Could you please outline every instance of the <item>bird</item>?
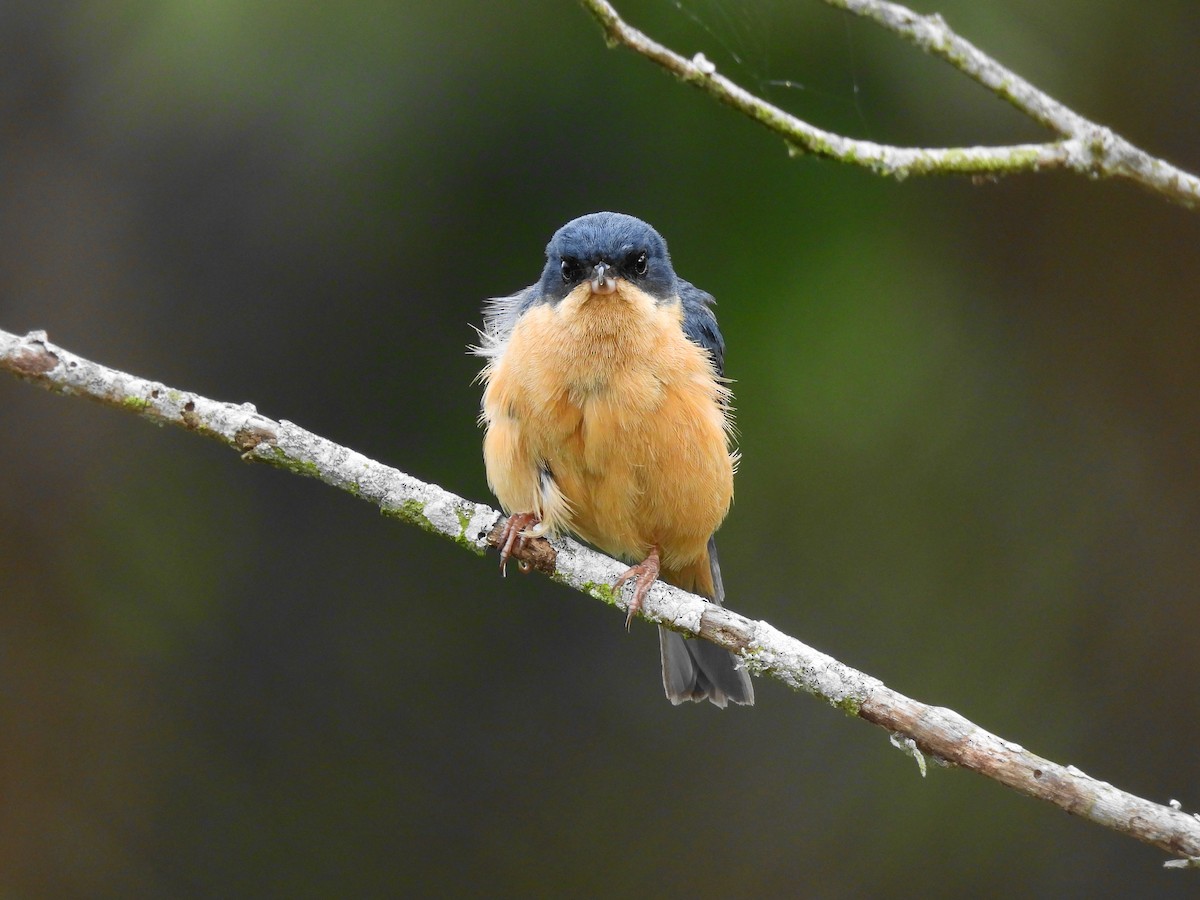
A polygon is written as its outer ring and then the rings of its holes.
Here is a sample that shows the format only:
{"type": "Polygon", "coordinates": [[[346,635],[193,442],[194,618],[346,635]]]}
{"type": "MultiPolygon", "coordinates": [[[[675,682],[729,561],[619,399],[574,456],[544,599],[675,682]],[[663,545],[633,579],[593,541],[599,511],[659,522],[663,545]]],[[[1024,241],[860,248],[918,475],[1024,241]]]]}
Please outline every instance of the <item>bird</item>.
{"type": "MultiPolygon", "coordinates": [[[[529,538],[571,533],[631,565],[614,583],[614,591],[631,581],[635,591],[628,605],[627,628],[657,578],[722,605],[725,595],[713,536],[731,506],[738,453],[732,446],[731,393],[724,375],[725,344],[713,311],[714,297],[675,274],[665,240],[649,223],[626,213],[598,212],[576,218],[557,229],[547,245],[540,280],[518,292],[486,301],[477,354],[483,358],[480,425],[485,428],[484,455],[488,484],[509,517],[499,537],[502,569],[516,547],[529,538]]],[[[707,700],[723,709],[727,703],[754,705],[750,675],[733,654],[704,640],[690,639],[659,627],[664,693],[673,704],[707,700]]]]}

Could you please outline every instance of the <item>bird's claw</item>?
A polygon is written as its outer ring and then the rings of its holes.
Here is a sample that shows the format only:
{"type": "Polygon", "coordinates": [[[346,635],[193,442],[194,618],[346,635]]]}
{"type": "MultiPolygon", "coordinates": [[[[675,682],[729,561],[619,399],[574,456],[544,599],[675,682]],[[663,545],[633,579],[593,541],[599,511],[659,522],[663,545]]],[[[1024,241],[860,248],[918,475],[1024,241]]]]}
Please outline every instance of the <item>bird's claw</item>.
{"type": "MultiPolygon", "coordinates": [[[[506,575],[506,563],[516,550],[518,552],[527,538],[523,533],[526,529],[539,523],[538,517],[532,513],[517,513],[510,516],[503,526],[497,541],[500,551],[500,567],[502,574],[506,575]]],[[[532,565],[524,560],[519,560],[518,564],[521,572],[526,574],[532,569],[532,565]]]]}
{"type": "Polygon", "coordinates": [[[634,594],[627,607],[626,630],[630,631],[632,619],[641,611],[644,597],[658,577],[660,569],[659,549],[655,546],[643,562],[631,567],[619,576],[613,586],[613,591],[619,591],[628,580],[634,579],[635,587],[634,594]]]}

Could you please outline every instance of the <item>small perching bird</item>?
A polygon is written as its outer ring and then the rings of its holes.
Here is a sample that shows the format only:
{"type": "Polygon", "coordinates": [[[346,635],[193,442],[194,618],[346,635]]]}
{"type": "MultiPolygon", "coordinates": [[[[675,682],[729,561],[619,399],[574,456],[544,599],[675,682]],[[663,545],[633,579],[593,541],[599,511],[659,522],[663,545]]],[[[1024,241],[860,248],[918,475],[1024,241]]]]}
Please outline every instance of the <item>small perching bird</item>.
{"type": "MultiPolygon", "coordinates": [[[[713,536],[731,506],[737,453],[730,449],[731,396],[723,377],[724,343],[711,308],[714,298],[675,275],[663,238],[647,223],[629,215],[602,211],[578,218],[559,228],[546,247],[546,264],[539,281],[518,293],[488,301],[479,354],[486,358],[481,423],[486,426],[484,454],[489,484],[509,517],[501,536],[501,566],[525,537],[572,532],[605,552],[635,563],[613,585],[635,582],[626,625],[640,609],[644,596],[657,577],[722,604],[724,594],[713,536]]],[[[660,628],[664,689],[674,705],[687,700],[753,705],[753,689],[748,673],[727,650],[660,628]]]]}

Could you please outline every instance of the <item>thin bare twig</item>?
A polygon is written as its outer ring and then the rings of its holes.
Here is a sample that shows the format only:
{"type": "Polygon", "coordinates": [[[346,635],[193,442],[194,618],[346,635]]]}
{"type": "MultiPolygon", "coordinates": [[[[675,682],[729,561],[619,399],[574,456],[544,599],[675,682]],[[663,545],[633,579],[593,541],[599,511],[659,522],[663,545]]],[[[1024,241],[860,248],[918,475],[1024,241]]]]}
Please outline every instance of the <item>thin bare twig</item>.
{"type": "Polygon", "coordinates": [[[951,30],[939,14],[920,15],[901,5],[880,0],[822,0],[829,5],[875,21],[924,50],[944,60],[1059,136],[1056,140],[1040,143],[989,147],[921,148],[901,147],[854,139],[822,130],[753,95],[716,71],[715,66],[700,53],[688,60],[627,23],[608,0],[580,0],[602,26],[611,45],[624,45],[659,64],[682,80],[747,115],[784,138],[793,153],[814,155],[861,166],[898,178],[931,174],[973,174],[989,176],[1062,169],[1097,178],[1120,178],[1134,182],[1168,200],[1194,210],[1200,205],[1200,178],[1146,153],[1109,129],[1080,116],[1005,67],[951,30]]]}
{"type": "MultiPolygon", "coordinates": [[[[773,628],[659,582],[644,601],[643,616],[668,628],[705,639],[737,653],[753,674],[772,676],[795,690],[812,694],[850,714],[887,729],[896,745],[916,757],[924,772],[924,753],[938,762],[970,769],[1030,796],[1045,800],[1071,813],[1163,849],[1181,858],[1180,867],[1200,857],[1200,820],[1176,808],[1144,800],[1091,777],[1076,768],[1051,762],[980,728],[954,711],[921,703],[773,628]]],[[[50,343],[42,331],[21,336],[0,331],[0,369],[60,394],[83,396],[161,424],[172,424],[217,440],[240,453],[244,460],[263,462],[320,480],[376,504],[384,514],[405,520],[482,555],[501,513],[391,468],[288,422],[264,417],[251,405],[219,402],[93,363],[50,343]]],[[[624,610],[626,600],[609,587],[626,566],[570,539],[555,539],[554,580],[624,610]]]]}

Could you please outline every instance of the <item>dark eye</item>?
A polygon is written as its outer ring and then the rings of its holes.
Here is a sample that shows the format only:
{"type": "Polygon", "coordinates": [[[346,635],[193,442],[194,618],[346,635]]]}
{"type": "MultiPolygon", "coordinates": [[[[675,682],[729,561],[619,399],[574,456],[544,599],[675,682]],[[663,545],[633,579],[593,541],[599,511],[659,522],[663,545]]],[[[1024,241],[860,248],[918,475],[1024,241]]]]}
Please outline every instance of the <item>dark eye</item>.
{"type": "Polygon", "coordinates": [[[630,256],[630,269],[638,276],[642,276],[646,274],[648,270],[648,254],[644,251],[630,256]]]}
{"type": "Polygon", "coordinates": [[[581,272],[581,267],[577,260],[564,258],[561,263],[561,274],[564,282],[569,283],[579,279],[581,272]]]}

